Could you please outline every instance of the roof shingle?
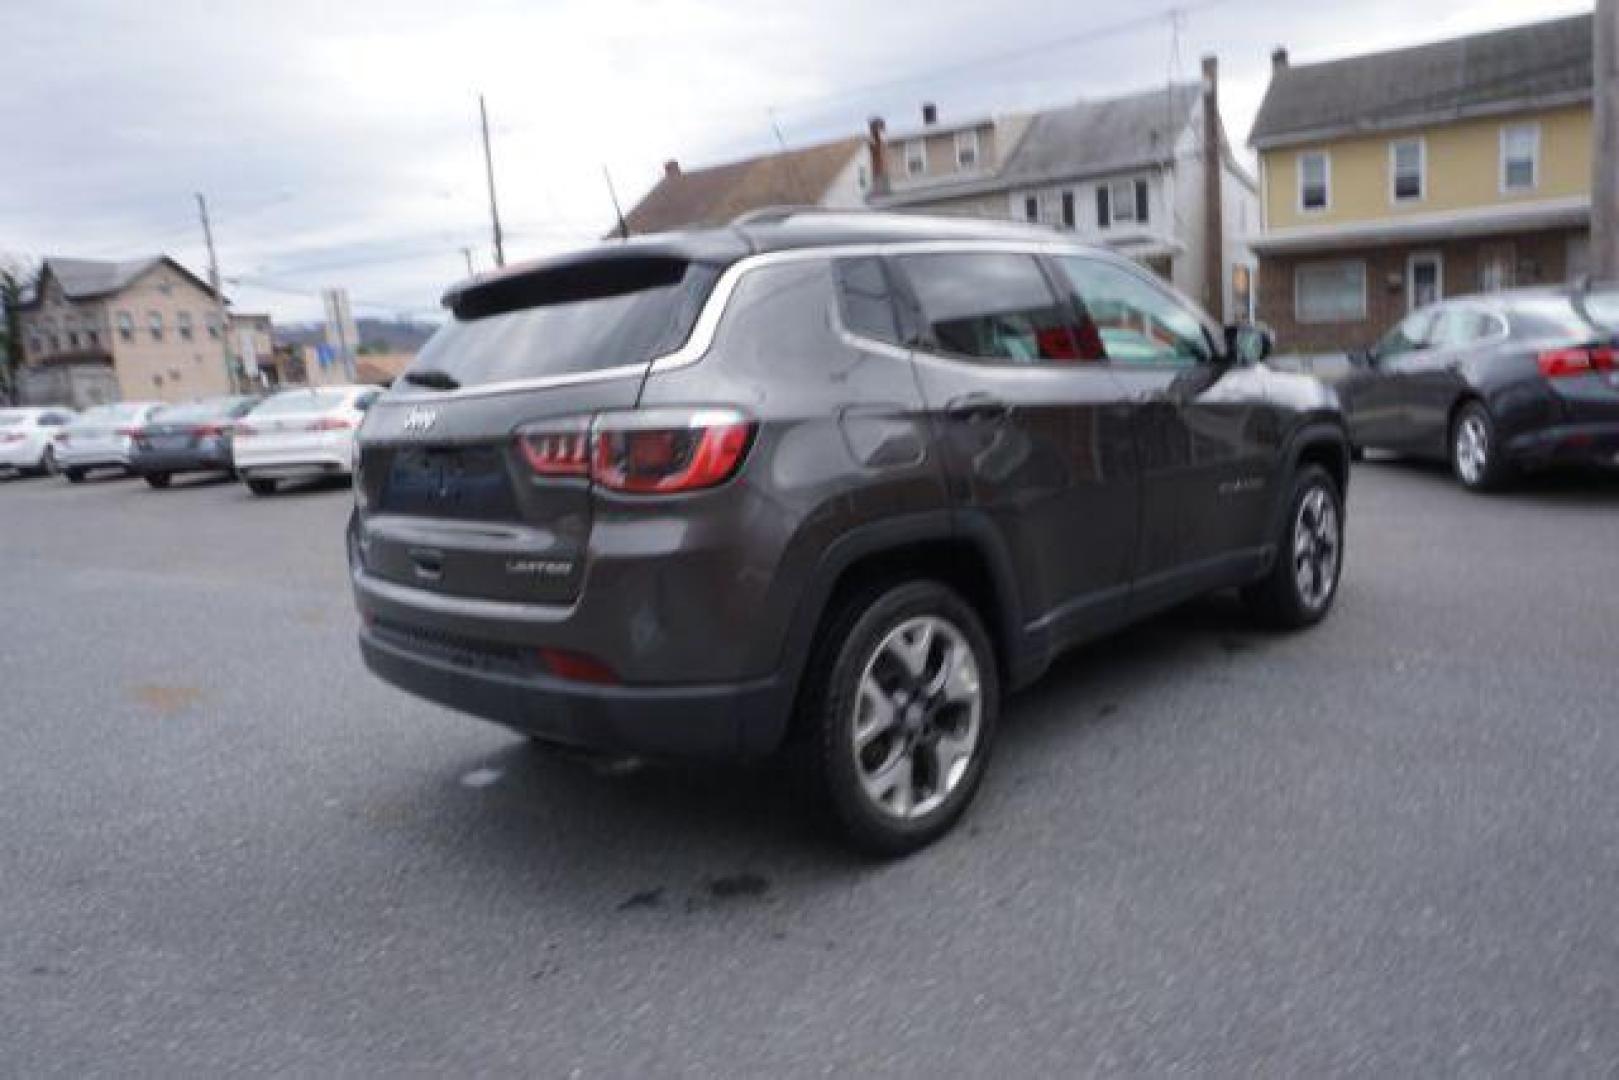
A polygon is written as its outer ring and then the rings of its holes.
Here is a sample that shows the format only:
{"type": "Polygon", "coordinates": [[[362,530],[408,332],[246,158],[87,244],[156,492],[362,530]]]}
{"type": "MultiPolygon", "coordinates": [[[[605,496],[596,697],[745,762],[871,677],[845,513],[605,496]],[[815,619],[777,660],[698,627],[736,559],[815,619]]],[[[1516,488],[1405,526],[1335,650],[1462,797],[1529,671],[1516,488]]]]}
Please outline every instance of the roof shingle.
{"type": "Polygon", "coordinates": [[[1408,48],[1308,65],[1283,67],[1275,71],[1251,132],[1249,145],[1262,147],[1361,130],[1376,130],[1439,118],[1485,114],[1552,101],[1589,98],[1592,88],[1592,16],[1581,15],[1408,48]]]}
{"type": "Polygon", "coordinates": [[[773,205],[818,204],[834,181],[856,154],[865,152],[865,139],[854,137],[826,144],[752,158],[728,164],[665,175],[625,218],[631,232],[639,234],[724,224],[746,212],[773,205]]]}

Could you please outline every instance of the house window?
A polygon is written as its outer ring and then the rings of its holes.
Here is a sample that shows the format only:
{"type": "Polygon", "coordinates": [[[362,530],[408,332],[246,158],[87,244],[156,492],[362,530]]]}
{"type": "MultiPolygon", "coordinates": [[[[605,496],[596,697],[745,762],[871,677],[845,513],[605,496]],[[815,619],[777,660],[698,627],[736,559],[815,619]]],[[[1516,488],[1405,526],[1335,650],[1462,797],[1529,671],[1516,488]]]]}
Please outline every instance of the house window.
{"type": "Polygon", "coordinates": [[[1407,276],[1408,310],[1414,310],[1436,302],[1443,297],[1443,265],[1442,256],[1436,252],[1411,253],[1408,260],[1407,276]]]}
{"type": "Polygon", "coordinates": [[[1024,216],[1026,221],[1033,223],[1039,221],[1039,200],[1037,196],[1031,195],[1024,198],[1024,216]]]}
{"type": "Polygon", "coordinates": [[[1076,209],[1074,191],[1068,190],[1061,193],[1061,219],[1062,225],[1065,229],[1072,230],[1076,227],[1076,209]]]}
{"type": "Polygon", "coordinates": [[[1366,287],[1366,266],[1362,260],[1302,264],[1295,269],[1295,319],[1301,323],[1320,323],[1360,321],[1366,317],[1367,294],[1366,287]]]}
{"type": "Polygon", "coordinates": [[[1148,192],[1146,179],[1131,179],[1112,182],[1098,189],[1098,225],[1107,229],[1112,223],[1121,222],[1146,224],[1148,220],[1148,192]]]}
{"type": "Polygon", "coordinates": [[[133,342],[135,337],[135,328],[132,314],[127,311],[120,311],[115,315],[118,335],[121,340],[127,343],[133,342]]]}
{"type": "Polygon", "coordinates": [[[1515,286],[1516,248],[1511,241],[1484,245],[1480,250],[1479,291],[1487,293],[1499,292],[1515,286]]]}
{"type": "Polygon", "coordinates": [[[211,339],[218,339],[220,335],[220,326],[217,314],[211,312],[205,318],[208,334],[211,339]]]}
{"type": "Polygon", "coordinates": [[[973,130],[956,133],[954,140],[955,146],[956,166],[958,171],[969,171],[977,168],[979,160],[979,145],[978,132],[973,130]]]}
{"type": "Polygon", "coordinates": [[[1330,167],[1328,155],[1322,152],[1313,152],[1300,155],[1298,159],[1299,198],[1301,211],[1307,212],[1327,210],[1330,199],[1330,167]]]}
{"type": "Polygon", "coordinates": [[[87,346],[92,349],[99,348],[100,343],[98,330],[93,329],[85,331],[85,338],[87,346]]]}
{"type": "Polygon", "coordinates": [[[164,333],[164,320],[160,311],[148,311],[148,323],[151,337],[154,342],[162,342],[164,333]]]}
{"type": "Polygon", "coordinates": [[[193,328],[192,317],[189,312],[182,312],[177,315],[176,320],[177,329],[180,339],[184,341],[191,341],[193,337],[193,328]]]}
{"type": "Polygon", "coordinates": [[[1501,133],[1501,187],[1503,192],[1531,191],[1537,187],[1540,129],[1538,124],[1521,124],[1504,127],[1501,133]]]}
{"type": "Polygon", "coordinates": [[[1421,201],[1425,193],[1425,145],[1422,139],[1408,139],[1390,143],[1391,180],[1393,201],[1397,203],[1421,201]]]}
{"type": "Polygon", "coordinates": [[[43,340],[36,332],[29,337],[29,353],[37,357],[43,353],[43,340]]]}
{"type": "Polygon", "coordinates": [[[857,184],[860,190],[865,191],[869,186],[869,173],[868,166],[860,163],[857,167],[857,184]]]}
{"type": "Polygon", "coordinates": [[[906,142],[904,156],[907,176],[920,176],[926,172],[926,155],[925,144],[923,140],[917,139],[906,142]]]}

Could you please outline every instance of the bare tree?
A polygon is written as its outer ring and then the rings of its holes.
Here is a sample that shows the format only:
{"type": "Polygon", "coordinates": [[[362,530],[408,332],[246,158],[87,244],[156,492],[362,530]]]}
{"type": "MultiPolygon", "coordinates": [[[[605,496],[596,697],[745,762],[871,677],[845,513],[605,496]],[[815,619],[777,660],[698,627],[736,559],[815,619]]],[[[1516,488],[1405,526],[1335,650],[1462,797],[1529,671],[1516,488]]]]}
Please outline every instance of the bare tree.
{"type": "Polygon", "coordinates": [[[24,359],[19,309],[24,292],[37,281],[39,268],[30,260],[18,256],[0,255],[0,308],[3,312],[3,318],[0,322],[0,401],[15,403],[18,391],[18,374],[24,359]]]}

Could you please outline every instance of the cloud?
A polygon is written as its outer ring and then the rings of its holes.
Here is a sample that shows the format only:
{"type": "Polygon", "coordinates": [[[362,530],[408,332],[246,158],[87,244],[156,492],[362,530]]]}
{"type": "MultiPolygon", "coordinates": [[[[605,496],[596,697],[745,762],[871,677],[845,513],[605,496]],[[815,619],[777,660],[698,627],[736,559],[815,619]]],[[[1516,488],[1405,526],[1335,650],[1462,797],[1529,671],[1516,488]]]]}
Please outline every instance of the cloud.
{"type": "Polygon", "coordinates": [[[0,114],[6,152],[0,156],[0,246],[29,253],[129,257],[163,249],[199,269],[204,261],[192,193],[206,191],[215,214],[222,266],[241,308],[268,309],[281,319],[318,316],[320,287],[346,285],[363,313],[432,312],[442,287],[465,272],[464,246],[482,267],[491,260],[476,95],[488,95],[509,255],[526,257],[590,241],[613,220],[601,169],[609,167],[627,208],[656,180],[667,157],[698,165],[775,147],[772,117],[792,144],[861,132],[869,114],[906,123],[924,98],[938,101],[946,116],[1007,111],[1119,93],[1195,76],[1199,54],[1220,54],[1227,128],[1240,143],[1265,88],[1271,45],[1285,43],[1300,62],[1542,18],[1589,5],[1506,0],[1369,1],[1355,6],[1232,1],[1191,8],[1174,51],[1167,18],[1089,41],[1075,37],[1169,7],[1055,8],[1042,0],[752,3],[717,0],[464,0],[454,6],[427,0],[129,4],[120,0],[64,0],[43,11],[16,4],[0,13],[0,36],[10,60],[0,114]]]}

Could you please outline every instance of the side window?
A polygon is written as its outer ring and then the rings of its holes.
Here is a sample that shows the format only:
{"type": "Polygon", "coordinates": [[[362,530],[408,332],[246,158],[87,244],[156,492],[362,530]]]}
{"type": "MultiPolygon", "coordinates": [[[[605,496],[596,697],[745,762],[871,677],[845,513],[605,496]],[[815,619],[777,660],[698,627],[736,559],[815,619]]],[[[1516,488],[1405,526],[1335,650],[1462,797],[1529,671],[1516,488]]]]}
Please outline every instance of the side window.
{"type": "Polygon", "coordinates": [[[953,356],[1022,365],[1047,361],[1068,362],[1096,358],[1083,355],[1072,305],[1054,292],[1034,255],[1008,253],[905,254],[895,260],[912,286],[936,349],[953,356]]]}
{"type": "Polygon", "coordinates": [[[1374,354],[1378,360],[1387,359],[1428,347],[1431,343],[1431,332],[1437,313],[1431,308],[1415,310],[1386,334],[1375,347],[1374,354]]]}
{"type": "Polygon", "coordinates": [[[834,264],[837,283],[840,317],[845,329],[854,334],[877,341],[898,344],[902,341],[896,310],[880,259],[872,256],[837,260],[834,264]]]}
{"type": "Polygon", "coordinates": [[[1064,256],[1058,261],[1088,316],[1081,337],[1094,337],[1104,358],[1112,362],[1191,365],[1213,359],[1213,344],[1200,319],[1174,298],[1128,270],[1099,260],[1080,256],[1064,256]]]}
{"type": "Polygon", "coordinates": [[[1484,312],[1464,307],[1451,307],[1446,309],[1436,318],[1432,332],[1433,344],[1439,347],[1456,347],[1476,342],[1491,335],[1495,328],[1491,317],[1484,312]]]}
{"type": "Polygon", "coordinates": [[[354,406],[357,411],[367,411],[376,399],[380,395],[380,391],[368,391],[357,396],[354,402],[354,406]]]}

